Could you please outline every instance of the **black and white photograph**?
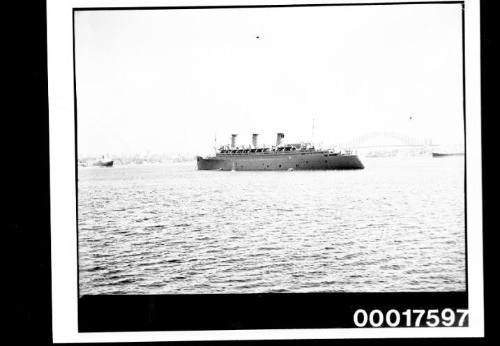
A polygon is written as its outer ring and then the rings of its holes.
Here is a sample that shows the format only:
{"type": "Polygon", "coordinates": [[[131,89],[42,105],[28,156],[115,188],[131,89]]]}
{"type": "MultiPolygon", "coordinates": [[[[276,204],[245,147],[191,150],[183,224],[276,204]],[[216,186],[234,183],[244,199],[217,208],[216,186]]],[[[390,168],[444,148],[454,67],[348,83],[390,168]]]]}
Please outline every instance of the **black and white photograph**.
{"type": "MultiPolygon", "coordinates": [[[[476,3],[455,1],[398,3],[326,2],[226,4],[167,2],[159,6],[128,7],[96,2],[71,8],[71,55],[72,109],[65,109],[73,130],[67,148],[56,149],[74,158],[74,200],[67,207],[75,212],[74,241],[76,260],[75,284],[80,314],[80,331],[127,331],[86,329],[81,316],[86,300],[161,297],[184,299],[191,297],[299,297],[359,294],[437,294],[464,297],[465,306],[439,306],[436,327],[468,327],[470,317],[466,311],[471,274],[468,238],[481,235],[468,216],[472,198],[468,193],[468,166],[475,164],[467,148],[478,136],[466,125],[478,116],[466,107],[464,16],[476,3]]],[[[366,309],[347,316],[353,327],[419,327],[411,310],[378,315],[366,309]]],[[[422,324],[432,327],[427,309],[422,324]]]]}
{"type": "Polygon", "coordinates": [[[120,10],[75,12],[75,44],[77,115],[79,281],[80,294],[222,293],[364,291],[464,291],[466,282],[465,269],[464,118],[462,102],[461,5],[416,6],[192,10],[120,10]]]}

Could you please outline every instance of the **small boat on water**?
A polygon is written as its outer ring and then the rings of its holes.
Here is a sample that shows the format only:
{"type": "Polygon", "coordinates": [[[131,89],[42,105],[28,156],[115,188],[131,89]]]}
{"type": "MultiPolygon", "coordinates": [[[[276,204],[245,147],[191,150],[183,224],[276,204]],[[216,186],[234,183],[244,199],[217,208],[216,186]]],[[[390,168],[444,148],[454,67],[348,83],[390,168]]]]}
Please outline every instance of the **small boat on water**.
{"type": "Polygon", "coordinates": [[[113,160],[108,160],[110,161],[97,161],[94,165],[94,166],[107,167],[112,167],[114,162],[113,160]]]}
{"type": "Polygon", "coordinates": [[[433,152],[432,155],[434,157],[440,157],[457,156],[464,156],[464,153],[443,153],[433,152]]]}
{"type": "Polygon", "coordinates": [[[112,167],[114,163],[114,161],[112,160],[106,160],[103,155],[103,157],[101,159],[94,162],[93,166],[106,167],[112,167]]]}

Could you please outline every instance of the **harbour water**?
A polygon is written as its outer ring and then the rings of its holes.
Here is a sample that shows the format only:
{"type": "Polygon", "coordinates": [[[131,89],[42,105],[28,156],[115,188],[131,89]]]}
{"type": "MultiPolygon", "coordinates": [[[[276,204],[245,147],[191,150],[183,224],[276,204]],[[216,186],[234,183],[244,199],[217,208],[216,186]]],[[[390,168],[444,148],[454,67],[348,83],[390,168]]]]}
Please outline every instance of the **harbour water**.
{"type": "Polygon", "coordinates": [[[435,158],[429,157],[406,158],[362,158],[365,170],[345,171],[241,172],[197,171],[195,162],[154,165],[78,168],[79,278],[80,294],[148,294],[306,292],[458,291],[465,290],[464,157],[435,158]]]}

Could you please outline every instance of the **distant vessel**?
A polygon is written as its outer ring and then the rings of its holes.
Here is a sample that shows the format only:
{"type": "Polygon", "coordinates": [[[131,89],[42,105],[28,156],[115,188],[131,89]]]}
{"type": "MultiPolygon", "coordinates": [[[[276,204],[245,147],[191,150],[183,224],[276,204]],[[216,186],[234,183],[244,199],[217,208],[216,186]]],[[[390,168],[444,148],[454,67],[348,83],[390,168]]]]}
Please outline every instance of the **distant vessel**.
{"type": "Polygon", "coordinates": [[[432,155],[434,157],[439,157],[456,156],[462,156],[465,154],[463,153],[443,153],[433,152],[432,155]]]}
{"type": "Polygon", "coordinates": [[[93,166],[106,167],[112,167],[114,163],[114,161],[112,160],[105,160],[103,155],[102,159],[98,160],[95,162],[94,162],[93,166]]]}
{"type": "Polygon", "coordinates": [[[197,166],[199,170],[246,171],[256,171],[267,170],[271,171],[282,170],[330,170],[353,169],[363,169],[364,167],[358,157],[349,152],[341,153],[340,151],[328,150],[318,150],[313,146],[307,143],[289,144],[282,144],[284,133],[277,133],[276,145],[270,148],[268,147],[259,146],[257,142],[258,134],[252,134],[252,145],[247,147],[236,146],[236,134],[232,135],[230,146],[223,146],[219,148],[214,156],[204,158],[197,155],[197,166]]]}

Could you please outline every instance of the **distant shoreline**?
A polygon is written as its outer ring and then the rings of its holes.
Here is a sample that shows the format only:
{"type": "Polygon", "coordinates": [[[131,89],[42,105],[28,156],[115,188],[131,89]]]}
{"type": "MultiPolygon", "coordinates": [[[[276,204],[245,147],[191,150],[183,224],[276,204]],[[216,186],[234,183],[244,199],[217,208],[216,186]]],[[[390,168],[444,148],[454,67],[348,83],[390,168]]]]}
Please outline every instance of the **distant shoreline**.
{"type": "MultiPolygon", "coordinates": [[[[132,163],[117,163],[112,167],[128,167],[153,166],[174,165],[188,164],[189,163],[195,164],[195,159],[191,159],[193,160],[179,161],[170,161],[154,162],[132,163]]],[[[86,165],[78,164],[79,168],[91,168],[102,169],[107,167],[103,167],[92,165],[86,165]]]]}
{"type": "MultiPolygon", "coordinates": [[[[180,161],[172,160],[159,161],[149,162],[144,161],[139,163],[134,162],[122,163],[116,160],[113,167],[137,167],[160,166],[165,166],[191,164],[195,165],[197,159],[193,158],[180,161]]],[[[384,159],[389,160],[406,159],[431,159],[433,158],[432,154],[428,155],[417,155],[413,156],[397,155],[382,155],[378,156],[366,155],[361,154],[360,156],[365,160],[377,160],[384,159]]],[[[77,167],[91,169],[89,168],[101,169],[105,169],[105,167],[96,166],[92,164],[84,165],[86,164],[79,164],[77,167]]],[[[451,158],[463,158],[463,155],[449,156],[451,158]]]]}
{"type": "MultiPolygon", "coordinates": [[[[171,163],[193,162],[197,159],[194,155],[173,157],[169,156],[169,157],[157,155],[153,155],[149,157],[134,156],[130,157],[119,157],[109,156],[110,160],[114,161],[114,166],[124,166],[147,165],[169,164],[171,163]]],[[[99,157],[86,157],[78,159],[78,167],[95,167],[95,162],[100,161],[99,157]]]]}

